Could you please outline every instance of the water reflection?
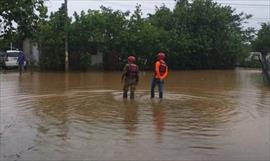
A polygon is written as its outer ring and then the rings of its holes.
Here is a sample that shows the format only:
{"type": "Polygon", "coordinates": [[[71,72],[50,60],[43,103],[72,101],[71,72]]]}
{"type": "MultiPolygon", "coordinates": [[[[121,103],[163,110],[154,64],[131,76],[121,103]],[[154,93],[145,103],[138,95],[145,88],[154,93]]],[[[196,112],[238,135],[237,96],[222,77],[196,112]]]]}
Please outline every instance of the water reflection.
{"type": "MultiPolygon", "coordinates": [[[[270,98],[269,100],[270,96],[270,93],[265,91],[267,91],[267,89],[264,91],[260,91],[259,95],[258,93],[258,97],[259,97],[256,105],[256,109],[258,113],[260,116],[261,117],[267,117],[265,118],[269,117],[270,109],[270,98]]],[[[270,91],[270,88],[269,89],[270,91]]]]}
{"type": "Polygon", "coordinates": [[[160,143],[162,142],[162,135],[164,128],[165,122],[164,118],[165,120],[165,114],[164,109],[165,107],[161,105],[163,104],[158,103],[152,104],[153,112],[153,117],[155,129],[155,131],[157,138],[157,142],[160,143]]]}
{"type": "Polygon", "coordinates": [[[9,73],[1,76],[1,160],[35,160],[40,158],[50,160],[80,160],[84,159],[107,160],[151,160],[155,158],[162,160],[197,160],[203,158],[211,160],[218,160],[226,158],[230,160],[269,160],[269,140],[270,94],[269,87],[262,85],[258,79],[260,72],[245,70],[229,71],[191,71],[171,72],[170,76],[166,82],[164,100],[150,99],[149,90],[149,83],[152,73],[143,73],[134,101],[122,99],[122,86],[120,82],[120,72],[59,73],[26,73],[20,77],[15,73],[9,73]]]}
{"type": "Polygon", "coordinates": [[[127,129],[127,135],[129,136],[133,136],[137,134],[136,129],[137,131],[138,121],[138,107],[136,103],[137,102],[135,102],[131,100],[132,101],[123,100],[124,102],[124,108],[123,106],[124,111],[124,115],[123,124],[124,124],[126,129],[127,129]]]}

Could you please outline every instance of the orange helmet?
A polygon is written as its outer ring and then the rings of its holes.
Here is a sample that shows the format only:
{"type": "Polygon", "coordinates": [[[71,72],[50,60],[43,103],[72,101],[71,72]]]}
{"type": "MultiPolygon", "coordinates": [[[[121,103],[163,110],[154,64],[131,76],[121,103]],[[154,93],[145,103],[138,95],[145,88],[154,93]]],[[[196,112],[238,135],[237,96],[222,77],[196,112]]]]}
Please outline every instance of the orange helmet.
{"type": "Polygon", "coordinates": [[[164,60],[165,58],[165,53],[161,52],[157,54],[157,58],[160,60],[164,60]]]}
{"type": "Polygon", "coordinates": [[[128,62],[130,62],[131,63],[136,61],[136,58],[133,56],[128,56],[128,62]]]}

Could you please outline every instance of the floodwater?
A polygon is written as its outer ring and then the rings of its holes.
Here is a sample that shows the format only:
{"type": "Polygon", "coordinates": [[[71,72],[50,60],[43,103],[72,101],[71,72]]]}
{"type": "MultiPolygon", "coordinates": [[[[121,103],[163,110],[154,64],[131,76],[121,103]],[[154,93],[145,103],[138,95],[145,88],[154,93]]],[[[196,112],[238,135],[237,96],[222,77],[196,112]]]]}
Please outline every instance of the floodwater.
{"type": "Polygon", "coordinates": [[[24,73],[21,77],[15,72],[1,74],[1,108],[1,131],[0,160],[144,160],[270,160],[270,88],[262,82],[260,70],[255,70],[239,69],[235,70],[217,70],[179,71],[171,72],[165,83],[165,92],[163,101],[156,98],[151,101],[149,91],[152,72],[142,72],[140,82],[137,88],[134,101],[122,99],[122,86],[120,80],[120,72],[55,73],[30,72],[24,73]]]}

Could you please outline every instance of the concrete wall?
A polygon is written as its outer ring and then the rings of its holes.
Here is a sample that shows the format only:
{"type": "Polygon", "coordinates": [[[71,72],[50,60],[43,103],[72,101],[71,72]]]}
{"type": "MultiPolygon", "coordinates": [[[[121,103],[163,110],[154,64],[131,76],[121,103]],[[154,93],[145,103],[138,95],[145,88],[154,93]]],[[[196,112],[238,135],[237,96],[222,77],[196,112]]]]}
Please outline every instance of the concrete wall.
{"type": "Polygon", "coordinates": [[[31,44],[29,39],[25,39],[23,42],[23,49],[22,49],[25,55],[27,60],[29,61],[32,54],[31,51],[31,44]]]}
{"type": "Polygon", "coordinates": [[[39,56],[40,56],[37,44],[33,44],[32,47],[32,63],[33,61],[34,65],[38,65],[39,61],[39,56]]]}
{"type": "Polygon", "coordinates": [[[97,52],[97,54],[93,55],[91,55],[91,65],[102,65],[103,63],[103,54],[101,52],[97,52]]]}
{"type": "Polygon", "coordinates": [[[29,63],[33,63],[33,65],[37,65],[39,61],[39,51],[37,45],[38,44],[35,44],[31,43],[30,39],[25,39],[23,42],[23,51],[29,63]]]}

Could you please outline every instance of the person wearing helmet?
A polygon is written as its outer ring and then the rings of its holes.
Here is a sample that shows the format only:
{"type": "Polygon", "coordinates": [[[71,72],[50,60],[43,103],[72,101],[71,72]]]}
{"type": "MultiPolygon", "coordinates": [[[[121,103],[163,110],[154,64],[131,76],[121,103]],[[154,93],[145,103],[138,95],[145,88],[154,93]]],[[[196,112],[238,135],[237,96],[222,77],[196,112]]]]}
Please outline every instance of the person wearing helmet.
{"type": "Polygon", "coordinates": [[[157,61],[155,63],[155,69],[154,76],[151,82],[151,98],[154,98],[155,96],[155,88],[156,84],[158,85],[159,93],[159,98],[163,98],[163,88],[164,80],[168,74],[168,67],[165,61],[165,54],[161,52],[157,54],[157,61]]]}
{"type": "Polygon", "coordinates": [[[134,99],[134,94],[137,83],[138,85],[139,77],[139,69],[137,65],[135,63],[136,58],[133,56],[129,56],[128,58],[128,62],[125,66],[123,70],[122,76],[121,79],[122,83],[124,79],[123,96],[123,98],[127,98],[127,94],[130,87],[130,99],[134,99]]]}

